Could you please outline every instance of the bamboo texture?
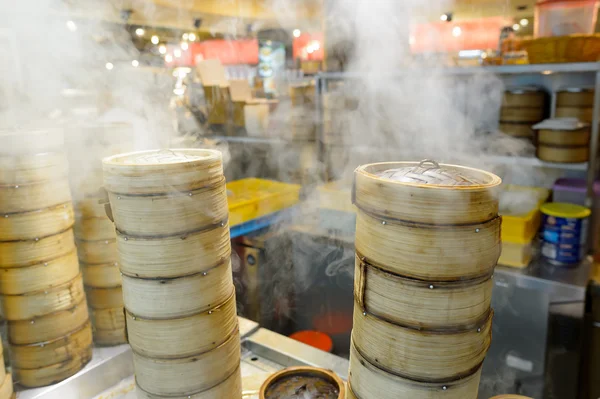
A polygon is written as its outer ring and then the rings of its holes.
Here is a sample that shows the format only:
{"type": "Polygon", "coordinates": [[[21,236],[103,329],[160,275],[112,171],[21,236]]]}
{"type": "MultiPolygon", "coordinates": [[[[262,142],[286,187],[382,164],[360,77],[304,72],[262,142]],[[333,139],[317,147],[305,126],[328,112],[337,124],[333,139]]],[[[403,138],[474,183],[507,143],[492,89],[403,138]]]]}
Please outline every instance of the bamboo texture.
{"type": "Polygon", "coordinates": [[[81,263],[81,267],[84,283],[87,287],[98,288],[109,288],[116,287],[121,285],[121,275],[118,262],[112,262],[114,263],[100,264],[94,264],[88,265],[84,263],[81,263]]]}
{"type": "Polygon", "coordinates": [[[0,129],[0,154],[8,154],[12,156],[15,154],[29,155],[60,151],[64,148],[64,134],[62,129],[58,128],[32,129],[30,128],[8,128],[4,129],[0,129]]]}
{"type": "Polygon", "coordinates": [[[78,219],[74,226],[75,237],[81,240],[89,241],[110,240],[115,238],[115,229],[113,223],[106,217],[102,218],[96,217],[94,218],[88,218],[78,219]]]}
{"type": "Polygon", "coordinates": [[[32,211],[57,206],[71,201],[71,194],[68,179],[64,178],[59,180],[48,181],[26,184],[20,184],[0,186],[0,198],[2,198],[2,202],[0,202],[0,213],[5,214],[32,211]]]}
{"type": "Polygon", "coordinates": [[[125,326],[125,320],[124,311],[123,307],[116,307],[118,308],[95,309],[90,309],[90,317],[92,324],[95,329],[102,330],[124,330],[125,326]]]}
{"type": "Polygon", "coordinates": [[[25,212],[0,215],[0,241],[32,240],[37,238],[50,236],[67,230],[74,226],[74,215],[72,206],[69,202],[48,208],[25,212]]]}
{"type": "Polygon", "coordinates": [[[500,113],[500,121],[505,122],[522,122],[535,123],[541,121],[544,117],[544,110],[542,107],[536,108],[523,108],[519,107],[515,108],[511,108],[503,107],[500,113]]]}
{"type": "Polygon", "coordinates": [[[47,262],[70,253],[75,250],[75,246],[73,238],[73,231],[70,229],[60,233],[46,237],[23,241],[10,241],[0,242],[0,264],[4,268],[19,267],[43,263],[47,262]]]}
{"type": "Polygon", "coordinates": [[[506,107],[513,108],[511,107],[522,108],[544,108],[545,98],[544,93],[540,91],[524,91],[516,92],[506,91],[503,96],[502,107],[506,107]]]}
{"type": "Polygon", "coordinates": [[[75,207],[75,213],[78,219],[79,218],[85,219],[90,218],[106,218],[107,216],[104,204],[100,202],[104,202],[99,198],[84,198],[77,201],[75,207]]]}
{"type": "Polygon", "coordinates": [[[508,135],[519,138],[533,138],[534,132],[530,123],[502,123],[502,121],[499,125],[499,130],[508,135]]]}
{"type": "Polygon", "coordinates": [[[168,319],[187,316],[208,310],[226,300],[230,295],[233,282],[232,277],[231,261],[229,260],[210,270],[192,275],[183,277],[164,279],[147,279],[133,278],[123,275],[123,296],[126,309],[135,316],[152,319],[168,319]]]}
{"type": "Polygon", "coordinates": [[[590,136],[590,131],[589,126],[585,128],[576,130],[556,130],[542,129],[538,131],[537,136],[538,143],[559,146],[586,146],[589,144],[590,136]]]}
{"type": "MultiPolygon", "coordinates": [[[[5,373],[4,377],[2,378],[2,382],[0,386],[0,399],[13,399],[14,397],[13,383],[12,376],[10,373],[5,373]]],[[[0,367],[4,368],[3,362],[0,366],[0,367]]]]}
{"type": "Polygon", "coordinates": [[[109,309],[123,307],[123,291],[121,285],[116,287],[108,288],[100,288],[86,287],[86,291],[89,307],[96,310],[101,309],[109,309]]]}
{"type": "Polygon", "coordinates": [[[593,119],[593,107],[579,108],[581,107],[557,107],[555,116],[558,118],[576,118],[583,122],[591,123],[593,119]]]}
{"type": "Polygon", "coordinates": [[[538,144],[536,154],[539,159],[550,162],[565,163],[575,163],[588,161],[589,157],[589,146],[568,147],[546,146],[548,145],[538,144]]]}
{"type": "Polygon", "coordinates": [[[99,346],[113,346],[127,343],[126,329],[122,329],[106,330],[94,329],[93,333],[94,339],[94,343],[99,346]]]}
{"type": "Polygon", "coordinates": [[[90,241],[76,240],[79,258],[82,263],[88,264],[105,264],[118,262],[118,252],[115,238],[97,241],[90,241]]]}
{"type": "Polygon", "coordinates": [[[149,320],[127,314],[128,337],[133,350],[142,356],[160,359],[176,358],[190,356],[196,353],[202,353],[210,351],[219,346],[237,327],[235,292],[232,292],[229,298],[224,302],[204,312],[181,318],[162,320],[149,320]]]}
{"type": "Polygon", "coordinates": [[[594,90],[584,90],[577,92],[570,91],[566,90],[557,92],[556,99],[556,107],[568,107],[589,108],[593,107],[594,95],[594,90]]]}
{"type": "Polygon", "coordinates": [[[64,153],[54,152],[46,152],[32,155],[28,155],[6,156],[0,155],[0,186],[20,184],[25,184],[59,180],[68,176],[68,163],[64,153]]]}

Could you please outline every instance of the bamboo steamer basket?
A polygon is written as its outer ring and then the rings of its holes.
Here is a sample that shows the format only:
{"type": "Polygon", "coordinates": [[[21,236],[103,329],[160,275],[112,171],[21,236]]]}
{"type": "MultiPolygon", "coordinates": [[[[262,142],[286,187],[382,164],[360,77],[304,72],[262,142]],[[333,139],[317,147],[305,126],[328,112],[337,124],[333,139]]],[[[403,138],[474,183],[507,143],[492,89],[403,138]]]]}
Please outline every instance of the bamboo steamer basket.
{"type": "Polygon", "coordinates": [[[116,307],[118,308],[96,309],[90,309],[90,317],[92,324],[95,329],[104,330],[121,330],[125,328],[125,320],[124,311],[123,307],[116,307]]]}
{"type": "Polygon", "coordinates": [[[119,286],[122,284],[121,275],[118,262],[112,262],[114,263],[86,265],[82,263],[81,266],[82,273],[85,286],[95,288],[110,288],[119,286]]]}
{"type": "Polygon", "coordinates": [[[383,370],[369,362],[357,349],[353,344],[351,344],[350,367],[348,386],[348,397],[359,399],[396,399],[400,398],[421,399],[477,399],[479,384],[481,373],[481,368],[470,375],[456,380],[442,383],[420,382],[407,379],[383,370]]]}
{"type": "MultiPolygon", "coordinates": [[[[4,351],[2,345],[0,345],[0,381],[4,382],[6,375],[7,375],[5,367],[5,362],[4,351]]],[[[0,387],[0,393],[2,390],[0,385],[0,387]]],[[[0,398],[2,398],[1,394],[0,398]]]]}
{"type": "Polygon", "coordinates": [[[500,121],[503,122],[514,122],[512,123],[521,122],[535,123],[544,119],[544,110],[542,107],[538,108],[524,108],[520,107],[512,108],[502,107],[500,114],[500,121]]]}
{"type": "Polygon", "coordinates": [[[499,125],[499,130],[508,135],[518,138],[533,138],[534,132],[531,124],[527,123],[502,123],[502,121],[499,125]]]}
{"type": "Polygon", "coordinates": [[[120,329],[108,330],[94,329],[93,333],[94,339],[95,344],[101,346],[113,346],[127,343],[126,328],[120,329]]]}
{"type": "Polygon", "coordinates": [[[109,240],[115,238],[115,229],[113,223],[106,217],[102,218],[94,218],[78,219],[74,226],[74,232],[76,237],[81,240],[90,241],[109,240]]]}
{"type": "Polygon", "coordinates": [[[223,174],[222,157],[220,151],[204,149],[175,149],[171,150],[158,150],[137,152],[117,155],[103,159],[104,185],[106,190],[113,193],[130,194],[150,194],[176,192],[187,192],[197,190],[221,182],[223,174]]]}
{"type": "Polygon", "coordinates": [[[230,296],[233,285],[231,261],[229,260],[207,271],[188,276],[165,279],[148,279],[134,278],[123,275],[123,296],[126,309],[135,317],[154,319],[169,319],[187,316],[206,311],[223,302],[230,296]]]}
{"type": "Polygon", "coordinates": [[[23,241],[10,241],[0,242],[0,265],[4,268],[19,267],[44,263],[68,254],[75,250],[75,244],[73,238],[73,231],[70,229],[60,233],[50,236],[23,241]]]}
{"type": "Polygon", "coordinates": [[[0,297],[0,302],[3,316],[7,321],[24,320],[29,320],[63,310],[70,309],[83,301],[85,297],[81,275],[66,283],[46,290],[33,292],[19,295],[5,295],[0,297]]]}
{"type": "Polygon", "coordinates": [[[234,334],[230,335],[223,344],[210,351],[178,359],[156,359],[145,357],[133,352],[133,358],[137,384],[146,392],[156,395],[175,396],[182,396],[195,394],[209,389],[224,381],[239,367],[240,351],[240,340],[239,331],[236,330],[234,334]]]}
{"type": "Polygon", "coordinates": [[[50,236],[67,230],[74,226],[74,215],[72,206],[69,202],[48,208],[25,212],[17,213],[11,213],[0,216],[0,241],[30,240],[36,238],[50,236]]]}
{"type": "Polygon", "coordinates": [[[75,211],[77,218],[85,219],[92,218],[106,218],[107,216],[104,203],[105,200],[102,198],[85,198],[76,202],[75,211]]]}
{"type": "Polygon", "coordinates": [[[544,108],[545,99],[544,92],[537,88],[529,87],[518,87],[505,91],[501,107],[533,108],[544,108]]]}
{"type": "MultiPolygon", "coordinates": [[[[0,399],[11,399],[15,397],[14,394],[12,375],[9,373],[5,373],[4,377],[2,379],[2,383],[0,386],[0,399]]],[[[4,369],[3,363],[0,368],[4,369]]]]}
{"type": "Polygon", "coordinates": [[[29,388],[41,387],[53,384],[64,380],[74,375],[82,369],[92,359],[92,346],[90,345],[79,353],[73,354],[66,360],[46,367],[30,369],[13,368],[17,380],[20,385],[29,388]]]}
{"type": "Polygon", "coordinates": [[[438,382],[454,380],[474,373],[482,364],[491,342],[491,328],[492,316],[490,311],[487,318],[482,321],[478,326],[472,326],[467,329],[418,330],[391,323],[378,318],[368,313],[363,313],[359,305],[355,303],[354,316],[354,325],[352,335],[354,344],[359,352],[373,364],[383,369],[410,379],[421,381],[438,382]]]}
{"type": "MultiPolygon", "coordinates": [[[[221,399],[225,398],[230,399],[242,399],[242,380],[240,367],[237,368],[227,379],[215,386],[201,392],[189,395],[177,396],[168,396],[169,399],[221,399]]],[[[144,391],[139,385],[136,385],[136,393],[138,399],[166,399],[167,397],[159,395],[155,395],[144,391]]]]}
{"type": "Polygon", "coordinates": [[[118,231],[126,235],[132,235],[144,237],[162,237],[174,235],[182,235],[211,228],[225,222],[228,216],[227,196],[224,177],[221,176],[221,180],[214,185],[188,192],[174,192],[166,194],[139,196],[109,193],[110,206],[115,225],[118,231]]]}
{"type": "Polygon", "coordinates": [[[25,345],[17,345],[11,344],[9,348],[10,352],[11,365],[16,368],[21,369],[33,369],[46,367],[55,364],[67,361],[73,356],[77,356],[86,351],[92,346],[92,330],[89,322],[76,331],[63,337],[50,341],[25,345]]]}
{"type": "Polygon", "coordinates": [[[594,90],[591,88],[570,88],[557,92],[556,103],[556,107],[565,107],[588,108],[592,108],[594,101],[594,90]]]}
{"type": "MultiPolygon", "coordinates": [[[[288,367],[273,374],[266,379],[262,385],[259,392],[259,399],[273,399],[293,397],[298,396],[293,393],[303,388],[306,381],[304,378],[317,378],[326,382],[336,387],[339,393],[338,399],[346,399],[345,383],[332,371],[310,366],[299,366],[297,367],[288,367]],[[288,384],[285,388],[286,392],[282,392],[278,388],[277,392],[269,392],[269,388],[279,383],[284,380],[288,380],[288,384]]],[[[309,395],[306,397],[322,397],[319,395],[309,395]]]]}
{"type": "Polygon", "coordinates": [[[63,204],[71,201],[71,194],[68,179],[64,178],[63,179],[26,184],[4,185],[0,187],[0,197],[2,200],[0,203],[0,212],[5,214],[31,211],[41,209],[48,208],[63,204]]]}
{"type": "Polygon", "coordinates": [[[356,256],[354,291],[357,303],[362,311],[391,322],[415,328],[436,329],[474,326],[481,322],[489,312],[493,283],[490,276],[469,280],[464,280],[452,282],[429,282],[412,279],[390,273],[361,261],[356,256]]]}
{"type": "Polygon", "coordinates": [[[421,225],[410,222],[403,222],[384,218],[374,217],[362,211],[358,211],[356,219],[356,232],[355,243],[357,254],[367,262],[389,272],[412,278],[440,281],[467,279],[490,275],[493,271],[501,252],[501,217],[496,217],[486,222],[460,226],[456,225],[421,225]]]}
{"type": "Polygon", "coordinates": [[[495,396],[491,398],[489,399],[534,399],[532,398],[520,395],[506,394],[504,395],[495,396]]]}
{"type": "Polygon", "coordinates": [[[163,238],[144,238],[124,235],[117,232],[117,245],[119,253],[121,272],[125,275],[146,278],[162,278],[177,277],[194,274],[205,271],[227,261],[231,255],[229,226],[226,222],[223,226],[218,225],[212,229],[199,231],[185,236],[178,236],[163,238]]]}
{"type": "Polygon", "coordinates": [[[588,126],[574,130],[560,130],[542,129],[537,132],[537,137],[538,143],[556,146],[588,146],[590,139],[590,130],[588,126]]]}
{"type": "Polygon", "coordinates": [[[96,310],[101,309],[123,308],[123,291],[121,286],[116,287],[108,288],[102,288],[86,287],[87,298],[89,307],[96,310]]]}
{"type": "Polygon", "coordinates": [[[550,162],[563,163],[576,163],[589,161],[589,146],[549,146],[551,145],[538,144],[536,151],[536,154],[539,159],[550,162]]]}
{"type": "Polygon", "coordinates": [[[44,263],[29,266],[13,268],[0,268],[0,294],[13,295],[23,294],[52,288],[72,280],[79,275],[79,263],[77,257],[76,251],[72,251],[71,253],[44,263]]]}
{"type": "Polygon", "coordinates": [[[226,337],[230,336],[232,331],[237,329],[238,322],[236,314],[235,292],[232,288],[231,294],[226,301],[206,311],[187,317],[163,320],[151,320],[133,316],[129,313],[126,314],[128,335],[130,344],[135,352],[146,357],[165,359],[190,356],[197,353],[202,353],[210,351],[221,345],[226,337]]]}
{"type": "Polygon", "coordinates": [[[63,130],[59,128],[39,128],[33,127],[31,128],[12,128],[0,129],[0,154],[7,154],[11,155],[18,154],[34,154],[52,152],[61,152],[64,147],[64,137],[63,130]]]}
{"type": "Polygon", "coordinates": [[[498,214],[498,188],[502,180],[493,174],[479,170],[465,167],[441,164],[430,161],[421,162],[391,162],[363,165],[356,169],[353,201],[358,208],[374,215],[383,215],[382,219],[390,220],[395,219],[408,222],[439,225],[462,225],[486,222],[496,218],[498,214]],[[409,168],[412,172],[407,175],[408,183],[381,177],[376,174],[395,168],[409,168]]]}
{"type": "Polygon", "coordinates": [[[8,339],[11,344],[20,345],[24,345],[50,341],[63,336],[79,328],[88,322],[88,310],[86,301],[82,300],[81,302],[69,309],[59,311],[27,320],[8,321],[8,339]]]}
{"type": "Polygon", "coordinates": [[[115,238],[102,240],[92,241],[76,240],[80,262],[87,264],[105,264],[118,262],[118,252],[115,238]]]}
{"type": "Polygon", "coordinates": [[[592,123],[593,117],[593,108],[591,107],[586,108],[572,107],[557,107],[555,114],[557,118],[563,117],[561,118],[567,117],[576,118],[583,122],[592,123]]]}
{"type": "Polygon", "coordinates": [[[4,156],[0,155],[0,186],[9,185],[34,183],[46,181],[54,181],[62,179],[68,176],[68,163],[64,154],[57,152],[50,152],[48,153],[40,153],[32,155],[4,156]]]}

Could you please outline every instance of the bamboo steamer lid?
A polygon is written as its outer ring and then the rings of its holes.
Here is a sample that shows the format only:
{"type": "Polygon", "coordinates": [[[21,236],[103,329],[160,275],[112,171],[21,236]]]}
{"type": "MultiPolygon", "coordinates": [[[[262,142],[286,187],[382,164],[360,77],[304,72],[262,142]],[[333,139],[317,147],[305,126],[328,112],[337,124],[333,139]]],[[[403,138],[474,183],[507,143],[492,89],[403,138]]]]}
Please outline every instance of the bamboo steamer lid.
{"type": "Polygon", "coordinates": [[[363,399],[375,398],[380,399],[396,399],[400,398],[421,399],[438,399],[442,397],[446,399],[477,399],[479,384],[481,373],[481,368],[472,374],[456,380],[441,383],[423,382],[413,381],[383,370],[369,362],[357,349],[352,342],[350,350],[350,368],[348,386],[348,393],[350,398],[363,399]]]}
{"type": "Polygon", "coordinates": [[[45,128],[41,129],[35,127],[31,128],[23,127],[12,127],[14,128],[0,129],[0,154],[7,154],[11,155],[18,154],[34,154],[52,152],[61,152],[64,147],[64,134],[62,129],[58,128],[45,128]]]}
{"type": "Polygon", "coordinates": [[[70,229],[60,233],[50,236],[23,241],[14,241],[0,242],[0,265],[4,268],[19,267],[43,263],[47,262],[70,253],[75,249],[72,230],[70,229]]]}
{"type": "Polygon", "coordinates": [[[92,324],[95,329],[104,330],[123,330],[125,327],[125,319],[124,310],[122,306],[117,308],[97,309],[90,309],[90,317],[92,324]]]}
{"type": "Polygon", "coordinates": [[[118,252],[115,238],[111,239],[92,241],[76,240],[79,258],[82,263],[89,264],[105,264],[118,262],[118,252]]]}
{"type": "Polygon", "coordinates": [[[223,175],[222,156],[219,151],[204,149],[173,149],[171,150],[158,150],[138,152],[117,155],[103,159],[104,185],[108,192],[126,194],[150,194],[174,192],[188,192],[212,185],[221,181],[223,175]]]}
{"type": "Polygon", "coordinates": [[[538,143],[556,146],[588,146],[590,139],[590,131],[589,126],[574,130],[560,130],[542,129],[537,132],[537,137],[538,143]]]}
{"type": "Polygon", "coordinates": [[[101,309],[123,308],[123,294],[121,285],[116,287],[108,288],[102,288],[86,287],[86,291],[88,304],[91,308],[96,310],[101,309]]]}
{"type": "Polygon", "coordinates": [[[475,279],[452,282],[438,282],[432,283],[408,278],[390,273],[363,262],[356,256],[354,291],[358,306],[363,311],[385,320],[410,327],[429,329],[454,328],[475,325],[483,319],[489,313],[493,283],[490,276],[475,279]]]}
{"type": "Polygon", "coordinates": [[[69,334],[54,340],[26,345],[17,345],[11,344],[9,348],[10,350],[11,365],[16,368],[23,369],[31,369],[40,368],[67,361],[74,355],[85,352],[92,344],[92,332],[90,323],[88,322],[77,330],[69,334]]]}
{"type": "Polygon", "coordinates": [[[593,117],[593,107],[586,108],[572,107],[557,107],[555,114],[556,118],[567,117],[576,118],[583,122],[592,123],[593,117]]]}
{"type": "Polygon", "coordinates": [[[578,146],[574,147],[570,146],[566,147],[538,144],[536,151],[536,155],[539,159],[550,162],[565,163],[573,163],[586,162],[589,158],[589,146],[578,146]]]}
{"type": "Polygon", "coordinates": [[[71,201],[71,194],[68,179],[64,178],[57,180],[26,184],[5,185],[0,187],[0,213],[6,214],[31,211],[48,208],[69,202],[71,201]]]}
{"type": "Polygon", "coordinates": [[[118,262],[112,262],[114,263],[86,265],[82,263],[81,266],[82,273],[85,286],[96,288],[107,288],[116,287],[121,285],[121,274],[118,266],[118,262]]]}
{"type": "Polygon", "coordinates": [[[96,345],[101,346],[113,346],[127,343],[127,338],[125,328],[120,329],[108,330],[94,329],[93,333],[94,337],[94,341],[96,345]]]}
{"type": "Polygon", "coordinates": [[[231,249],[229,225],[225,222],[224,226],[218,225],[211,229],[204,230],[186,235],[161,238],[147,238],[128,236],[117,233],[117,245],[119,253],[121,272],[127,276],[147,278],[163,278],[176,277],[194,274],[205,271],[227,261],[231,255],[231,249]]]}
{"type": "Polygon", "coordinates": [[[66,283],[76,278],[79,274],[79,264],[76,251],[74,249],[71,253],[49,261],[29,266],[9,268],[0,268],[0,294],[11,295],[17,295],[49,289],[66,283]]]}
{"type": "MultiPolygon", "coordinates": [[[[362,211],[357,211],[355,243],[357,254],[367,262],[380,268],[407,277],[429,280],[441,281],[467,279],[491,275],[501,252],[500,240],[501,220],[498,216],[486,222],[460,226],[456,225],[418,225],[414,223],[394,220],[387,217],[374,217],[362,211]]],[[[422,213],[426,217],[432,216],[422,213]]]]}
{"type": "Polygon", "coordinates": [[[592,109],[594,100],[594,88],[587,88],[575,87],[573,88],[568,88],[557,92],[556,103],[557,107],[573,107],[584,108],[588,107],[592,109]]]}
{"type": "Polygon", "coordinates": [[[63,310],[70,309],[83,301],[85,297],[81,276],[81,274],[74,279],[64,284],[42,291],[37,291],[19,295],[5,295],[0,297],[0,302],[3,316],[7,321],[24,320],[29,320],[63,310]]]}
{"type": "Polygon", "coordinates": [[[73,227],[74,221],[73,209],[71,203],[66,203],[48,208],[25,212],[0,215],[0,241],[30,240],[39,237],[44,237],[57,234],[73,227]]]}
{"type": "Polygon", "coordinates": [[[505,91],[502,103],[502,107],[544,108],[545,99],[544,92],[536,87],[516,87],[505,91]]]}
{"type": "Polygon", "coordinates": [[[533,138],[534,132],[531,124],[527,123],[505,123],[501,122],[499,125],[499,130],[508,135],[518,138],[533,138]]]}
{"type": "Polygon", "coordinates": [[[46,367],[30,369],[25,369],[13,368],[15,374],[18,382],[22,386],[29,388],[41,387],[53,384],[64,380],[80,371],[92,358],[92,347],[91,345],[81,351],[81,352],[72,354],[68,359],[63,362],[54,364],[46,367]]]}
{"type": "Polygon", "coordinates": [[[220,181],[212,186],[188,192],[174,192],[166,194],[147,196],[133,196],[109,193],[110,206],[115,225],[118,231],[124,234],[145,237],[162,237],[174,235],[184,235],[198,231],[209,229],[226,221],[228,216],[227,195],[224,176],[220,181]]]}
{"type": "Polygon", "coordinates": [[[211,269],[192,275],[181,277],[165,279],[148,279],[134,278],[123,275],[123,296],[126,309],[134,316],[151,319],[168,319],[187,316],[206,311],[223,302],[230,296],[233,285],[231,261],[229,260],[211,269]]]}
{"type": "Polygon", "coordinates": [[[355,303],[354,316],[354,325],[352,335],[354,344],[364,357],[377,366],[408,378],[421,381],[446,381],[472,374],[482,364],[491,342],[491,313],[479,325],[460,330],[418,330],[390,323],[369,314],[364,314],[361,310],[359,305],[355,303]]]}
{"type": "Polygon", "coordinates": [[[544,108],[512,108],[502,107],[500,114],[500,121],[503,122],[514,122],[512,123],[521,122],[535,123],[544,119],[544,108]]]}
{"type": "Polygon", "coordinates": [[[106,217],[102,218],[94,218],[78,219],[74,226],[75,237],[81,240],[90,241],[95,241],[111,239],[115,239],[115,229],[113,223],[106,217]]]}
{"type": "Polygon", "coordinates": [[[32,344],[42,342],[50,341],[68,334],[68,333],[78,329],[88,322],[88,312],[86,300],[81,300],[81,302],[70,308],[27,320],[8,321],[8,338],[11,344],[20,345],[32,344]]]}
{"type": "Polygon", "coordinates": [[[6,156],[0,155],[0,186],[9,185],[34,183],[46,181],[54,181],[62,179],[68,176],[68,163],[64,154],[59,152],[50,152],[31,155],[6,156]]]}
{"type": "Polygon", "coordinates": [[[226,380],[239,366],[240,350],[240,337],[237,330],[220,346],[210,351],[178,359],[156,359],[145,357],[133,352],[133,358],[137,384],[145,391],[155,395],[176,396],[182,396],[195,394],[208,390],[226,380]]]}
{"type": "Polygon", "coordinates": [[[264,382],[261,387],[259,393],[259,399],[297,398],[299,394],[308,398],[330,398],[333,394],[338,399],[346,399],[345,382],[332,371],[310,366],[297,366],[295,367],[289,367],[271,374],[264,382]],[[317,383],[313,382],[315,379],[320,382],[317,383]],[[306,391],[305,395],[301,394],[306,391]]]}
{"type": "Polygon", "coordinates": [[[202,353],[210,351],[221,345],[225,339],[231,335],[232,331],[237,330],[238,322],[236,314],[235,292],[232,288],[231,296],[224,302],[207,311],[181,318],[161,320],[151,320],[133,316],[127,312],[127,327],[130,344],[135,352],[146,357],[166,359],[190,356],[197,353],[202,353]]]}
{"type": "Polygon", "coordinates": [[[364,165],[355,170],[354,204],[360,209],[375,215],[383,215],[382,219],[395,219],[410,222],[440,225],[465,224],[486,222],[497,217],[498,211],[497,190],[502,180],[493,174],[479,170],[465,167],[441,164],[429,160],[420,162],[389,162],[364,165]],[[398,170],[397,174],[392,174],[391,170],[398,170]]]}
{"type": "MultiPolygon", "coordinates": [[[[10,399],[14,398],[14,392],[12,376],[10,373],[5,373],[0,386],[0,399],[10,399]]],[[[2,369],[4,368],[3,364],[1,365],[2,369]]]]}
{"type": "MultiPolygon", "coordinates": [[[[242,380],[240,367],[238,367],[235,371],[222,382],[213,387],[195,394],[178,396],[168,396],[169,399],[221,399],[225,398],[232,399],[242,399],[242,380]]],[[[136,393],[138,399],[164,399],[166,396],[151,394],[145,391],[138,385],[136,385],[136,393]]]]}

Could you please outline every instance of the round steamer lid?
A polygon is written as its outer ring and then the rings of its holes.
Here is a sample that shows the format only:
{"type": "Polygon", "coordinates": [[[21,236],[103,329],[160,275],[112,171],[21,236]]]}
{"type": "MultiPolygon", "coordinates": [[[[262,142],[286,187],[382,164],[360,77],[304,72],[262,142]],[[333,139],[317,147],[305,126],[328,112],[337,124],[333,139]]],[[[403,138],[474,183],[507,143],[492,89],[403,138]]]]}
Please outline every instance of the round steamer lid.
{"type": "Polygon", "coordinates": [[[305,399],[309,398],[332,399],[337,399],[344,396],[343,387],[343,383],[339,378],[329,371],[310,367],[292,367],[281,371],[268,378],[260,389],[260,399],[305,399]]]}
{"type": "Polygon", "coordinates": [[[540,208],[541,212],[547,215],[556,217],[567,218],[575,218],[579,219],[588,217],[591,213],[590,209],[579,205],[567,203],[560,203],[555,202],[551,203],[547,203],[543,204],[540,208]]]}
{"type": "Polygon", "coordinates": [[[215,151],[209,150],[179,150],[170,150],[148,151],[123,154],[110,157],[105,160],[106,164],[135,166],[133,165],[146,166],[158,166],[194,162],[208,160],[216,156],[215,151]]]}
{"type": "Polygon", "coordinates": [[[406,183],[421,184],[441,186],[464,186],[483,185],[485,182],[458,170],[440,166],[436,161],[430,160],[423,160],[416,166],[410,166],[382,171],[377,173],[378,177],[384,178],[395,181],[406,183]]]}
{"type": "Polygon", "coordinates": [[[35,154],[62,150],[64,146],[64,137],[63,130],[59,128],[36,128],[16,127],[12,128],[0,129],[0,154],[7,153],[12,155],[21,154],[35,154]]]}

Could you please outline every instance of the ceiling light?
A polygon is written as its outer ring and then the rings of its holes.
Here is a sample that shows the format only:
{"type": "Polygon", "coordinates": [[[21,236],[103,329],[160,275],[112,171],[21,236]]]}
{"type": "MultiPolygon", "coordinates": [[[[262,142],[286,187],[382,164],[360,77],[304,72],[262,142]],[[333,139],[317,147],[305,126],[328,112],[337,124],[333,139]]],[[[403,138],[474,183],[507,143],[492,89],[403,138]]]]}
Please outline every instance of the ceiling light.
{"type": "Polygon", "coordinates": [[[167,63],[171,63],[173,60],[173,59],[172,55],[169,54],[165,56],[165,60],[167,63]]]}
{"type": "Polygon", "coordinates": [[[173,54],[175,57],[176,58],[180,58],[182,55],[182,53],[180,49],[174,49],[173,54]]]}
{"type": "Polygon", "coordinates": [[[67,29],[68,28],[71,32],[75,32],[77,30],[77,26],[74,21],[70,20],[66,22],[67,29]]]}
{"type": "Polygon", "coordinates": [[[188,37],[189,39],[189,41],[195,41],[196,39],[196,34],[194,33],[189,33],[188,37]]]}
{"type": "Polygon", "coordinates": [[[159,37],[157,35],[153,35],[151,38],[151,42],[156,45],[157,44],[159,43],[159,37]]]}
{"type": "Polygon", "coordinates": [[[448,16],[447,14],[443,14],[440,16],[440,20],[442,21],[446,21],[448,20],[448,16]]]}
{"type": "Polygon", "coordinates": [[[308,46],[306,50],[308,54],[310,54],[314,53],[314,48],[313,50],[312,46],[308,46]]]}
{"type": "Polygon", "coordinates": [[[189,34],[188,33],[185,33],[182,35],[182,39],[187,41],[189,37],[189,34]]]}
{"type": "Polygon", "coordinates": [[[106,69],[108,70],[112,70],[114,67],[114,65],[112,63],[108,62],[105,65],[106,69]]]}
{"type": "Polygon", "coordinates": [[[167,50],[166,46],[161,44],[158,49],[159,53],[164,55],[165,53],[166,55],[167,50]]]}
{"type": "Polygon", "coordinates": [[[138,67],[139,65],[139,61],[137,60],[132,60],[132,66],[134,67],[138,67]]]}
{"type": "Polygon", "coordinates": [[[519,24],[515,24],[512,26],[514,31],[518,31],[519,30],[521,26],[519,24]]]}
{"type": "Polygon", "coordinates": [[[409,37],[409,43],[410,45],[414,45],[416,43],[416,39],[415,36],[411,35],[409,37]]]}
{"type": "Polygon", "coordinates": [[[316,51],[320,49],[320,43],[318,41],[314,40],[311,45],[314,50],[316,51]]]}
{"type": "Polygon", "coordinates": [[[188,42],[184,42],[186,41],[182,42],[181,42],[180,46],[182,50],[187,51],[189,47],[189,46],[188,42]]]}
{"type": "Polygon", "coordinates": [[[143,37],[145,33],[145,30],[142,28],[138,28],[135,30],[135,34],[139,37],[143,37]]]}
{"type": "Polygon", "coordinates": [[[452,35],[455,37],[457,37],[461,35],[462,34],[462,30],[460,26],[455,26],[452,30],[452,35]]]}
{"type": "Polygon", "coordinates": [[[294,29],[293,32],[293,36],[297,38],[301,36],[301,32],[300,29],[294,29]]]}
{"type": "Polygon", "coordinates": [[[524,27],[528,26],[529,24],[529,20],[525,18],[524,18],[520,20],[520,25],[524,27]]]}

